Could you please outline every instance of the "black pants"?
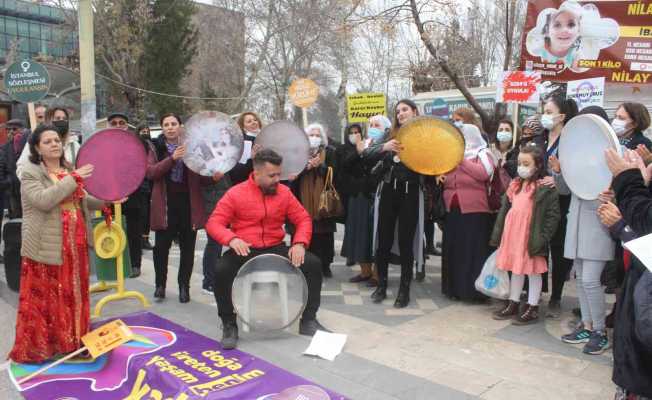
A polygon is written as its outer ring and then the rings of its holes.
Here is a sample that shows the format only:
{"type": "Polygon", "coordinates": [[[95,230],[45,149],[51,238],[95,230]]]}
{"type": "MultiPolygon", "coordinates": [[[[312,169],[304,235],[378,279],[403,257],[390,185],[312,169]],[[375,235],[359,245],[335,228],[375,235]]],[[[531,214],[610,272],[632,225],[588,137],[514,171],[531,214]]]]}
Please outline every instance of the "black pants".
{"type": "Polygon", "coordinates": [[[132,270],[133,268],[141,269],[142,251],[142,219],[144,218],[144,214],[142,208],[137,206],[124,208],[124,213],[126,220],[126,233],[129,246],[129,251],[132,270]]]}
{"type": "Polygon", "coordinates": [[[419,182],[410,183],[395,181],[383,184],[379,205],[378,226],[378,247],[376,253],[376,265],[381,282],[386,282],[388,274],[388,265],[391,255],[391,251],[394,241],[395,226],[398,220],[398,235],[401,269],[401,279],[410,282],[414,260],[413,248],[414,237],[418,223],[419,209],[419,182]]]}
{"type": "Polygon", "coordinates": [[[424,231],[426,243],[426,246],[435,246],[435,224],[434,220],[427,218],[425,218],[424,225],[424,231]]]}
{"type": "Polygon", "coordinates": [[[180,260],[178,276],[178,283],[180,287],[189,287],[190,279],[192,273],[194,261],[194,254],[196,238],[196,232],[192,227],[189,193],[167,192],[167,229],[161,230],[155,232],[155,242],[153,254],[156,277],[156,286],[166,287],[168,266],[168,261],[169,251],[174,238],[178,237],[180,252],[180,260]]]}
{"type": "MultiPolygon", "coordinates": [[[[213,284],[215,297],[218,308],[218,314],[223,321],[233,320],[235,316],[232,300],[232,286],[237,273],[244,263],[254,257],[265,254],[276,254],[284,257],[288,257],[289,247],[284,244],[281,244],[270,248],[252,249],[249,255],[244,257],[237,255],[233,250],[229,250],[218,260],[213,284]]],[[[308,298],[306,307],[303,313],[302,318],[307,320],[314,319],[320,305],[322,278],[321,263],[319,259],[310,252],[306,251],[304,263],[300,268],[306,279],[308,287],[308,298]]]]}
{"type": "MultiPolygon", "coordinates": [[[[570,205],[570,196],[559,196],[560,209],[561,215],[561,220],[556,233],[551,241],[550,247],[552,264],[552,285],[551,300],[561,301],[564,285],[567,280],[574,261],[564,258],[564,245],[566,233],[567,221],[567,216],[570,205]]],[[[547,274],[544,274],[544,286],[547,287],[547,274]]]]}
{"type": "Polygon", "coordinates": [[[143,204],[143,214],[144,216],[142,220],[143,225],[142,228],[142,237],[149,237],[150,231],[150,216],[151,196],[151,192],[146,192],[143,204]]]}

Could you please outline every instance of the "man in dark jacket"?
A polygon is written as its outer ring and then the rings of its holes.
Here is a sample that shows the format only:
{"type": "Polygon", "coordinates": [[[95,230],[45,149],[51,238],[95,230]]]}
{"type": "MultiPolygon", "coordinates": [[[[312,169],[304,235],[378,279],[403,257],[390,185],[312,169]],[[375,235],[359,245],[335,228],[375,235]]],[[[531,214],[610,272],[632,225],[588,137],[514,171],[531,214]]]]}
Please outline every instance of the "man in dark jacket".
{"type": "MultiPolygon", "coordinates": [[[[652,349],[648,338],[641,336],[639,327],[642,322],[640,316],[636,312],[638,302],[634,292],[650,291],[650,288],[639,288],[639,282],[650,282],[641,278],[650,273],[639,259],[633,258],[631,265],[625,276],[625,282],[617,301],[616,318],[614,325],[614,363],[612,380],[620,388],[616,399],[635,399],[652,398],[652,349]]],[[[624,159],[611,149],[607,154],[607,162],[614,177],[613,186],[618,206],[626,223],[631,227],[639,237],[652,233],[652,194],[649,188],[649,176],[645,177],[635,162],[629,159],[624,159]]],[[[647,170],[644,175],[650,174],[647,170]]]]}

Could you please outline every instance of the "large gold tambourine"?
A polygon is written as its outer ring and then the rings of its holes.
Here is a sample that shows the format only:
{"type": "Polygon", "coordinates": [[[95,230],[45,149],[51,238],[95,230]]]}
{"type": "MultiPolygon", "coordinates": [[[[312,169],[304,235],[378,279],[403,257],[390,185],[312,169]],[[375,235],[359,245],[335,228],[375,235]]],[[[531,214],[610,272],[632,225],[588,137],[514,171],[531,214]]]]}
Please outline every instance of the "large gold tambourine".
{"type": "Polygon", "coordinates": [[[402,126],[395,137],[401,144],[403,149],[399,154],[400,159],[407,167],[415,172],[425,175],[441,175],[449,172],[456,168],[463,159],[465,146],[464,138],[458,129],[446,121],[429,117],[415,117],[402,126]]]}

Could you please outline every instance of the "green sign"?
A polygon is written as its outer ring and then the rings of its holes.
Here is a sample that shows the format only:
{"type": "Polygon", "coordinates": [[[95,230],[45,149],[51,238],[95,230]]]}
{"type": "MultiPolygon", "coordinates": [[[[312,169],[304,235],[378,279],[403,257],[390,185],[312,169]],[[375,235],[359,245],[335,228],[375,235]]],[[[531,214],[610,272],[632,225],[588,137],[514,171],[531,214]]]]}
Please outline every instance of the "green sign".
{"type": "Polygon", "coordinates": [[[26,103],[35,102],[46,96],[50,88],[50,78],[45,66],[27,59],[11,64],[6,71],[4,78],[5,89],[11,98],[16,101],[26,103]]]}

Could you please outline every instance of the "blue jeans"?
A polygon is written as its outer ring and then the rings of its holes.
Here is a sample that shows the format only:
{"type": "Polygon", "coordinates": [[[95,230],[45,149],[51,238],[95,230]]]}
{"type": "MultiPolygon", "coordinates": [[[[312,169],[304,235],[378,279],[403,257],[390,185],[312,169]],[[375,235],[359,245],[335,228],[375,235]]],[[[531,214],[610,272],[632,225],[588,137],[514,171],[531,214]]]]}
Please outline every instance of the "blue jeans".
{"type": "Polygon", "coordinates": [[[222,252],[222,246],[207,234],[207,243],[204,250],[203,259],[203,279],[202,288],[212,290],[216,266],[219,258],[221,258],[222,252]]]}

